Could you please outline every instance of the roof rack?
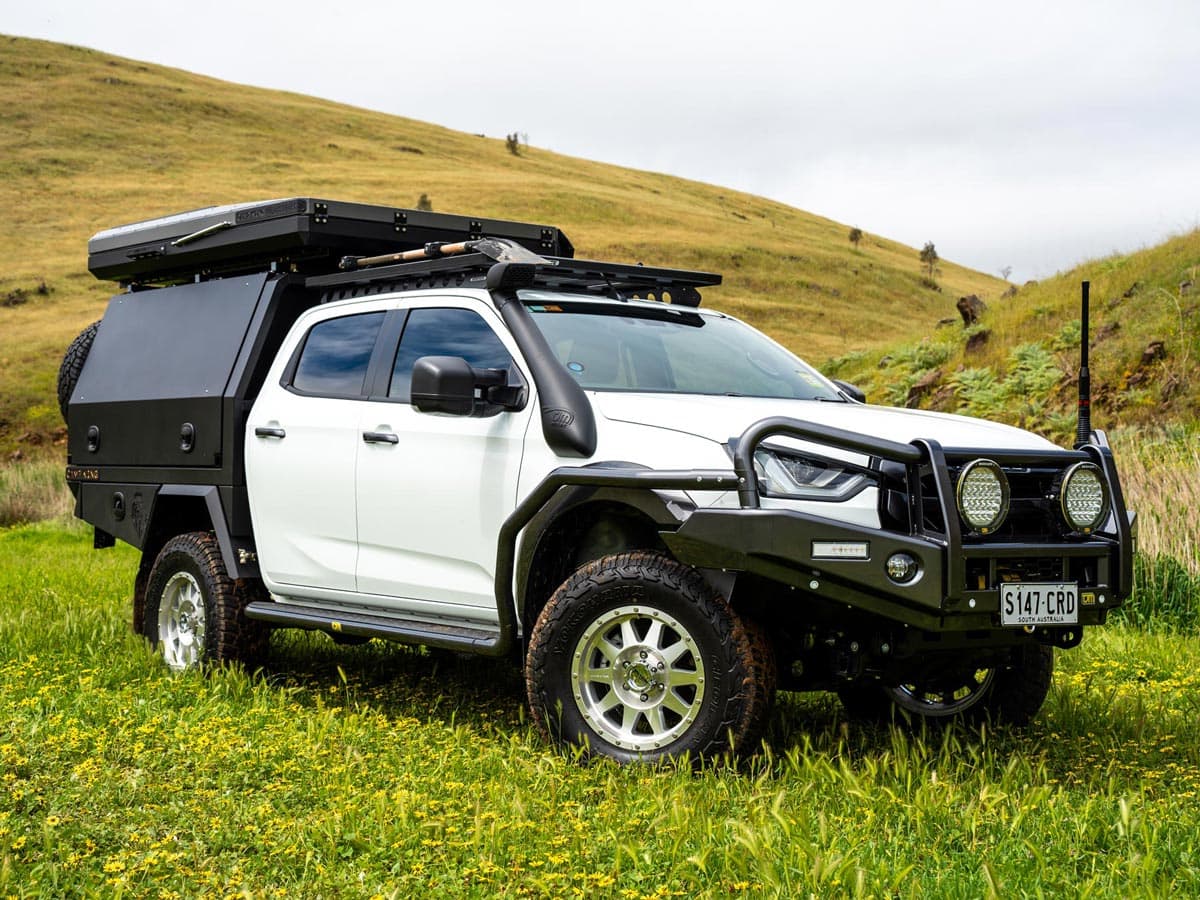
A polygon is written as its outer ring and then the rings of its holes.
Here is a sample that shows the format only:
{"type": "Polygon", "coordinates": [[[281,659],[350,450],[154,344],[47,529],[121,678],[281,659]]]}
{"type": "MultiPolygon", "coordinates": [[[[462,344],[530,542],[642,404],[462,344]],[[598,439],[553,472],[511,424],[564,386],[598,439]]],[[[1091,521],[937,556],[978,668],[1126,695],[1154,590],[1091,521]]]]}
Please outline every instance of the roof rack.
{"type": "Polygon", "coordinates": [[[88,242],[89,268],[98,278],[136,284],[168,284],[259,271],[292,271],[308,275],[335,272],[344,254],[390,254],[438,243],[473,241],[487,236],[503,238],[532,252],[571,258],[575,251],[569,239],[557,227],[348,202],[298,197],[205,208],[117,227],[96,233],[88,242]]]}
{"type": "MultiPolygon", "coordinates": [[[[550,256],[544,256],[531,263],[533,270],[532,287],[592,294],[621,300],[646,299],[693,307],[700,306],[701,298],[697,288],[721,284],[722,275],[712,273],[550,256]]],[[[459,286],[484,287],[487,271],[497,262],[498,256],[484,252],[464,252],[458,255],[438,256],[401,263],[308,277],[306,287],[324,290],[322,303],[387,292],[459,286]]]]}

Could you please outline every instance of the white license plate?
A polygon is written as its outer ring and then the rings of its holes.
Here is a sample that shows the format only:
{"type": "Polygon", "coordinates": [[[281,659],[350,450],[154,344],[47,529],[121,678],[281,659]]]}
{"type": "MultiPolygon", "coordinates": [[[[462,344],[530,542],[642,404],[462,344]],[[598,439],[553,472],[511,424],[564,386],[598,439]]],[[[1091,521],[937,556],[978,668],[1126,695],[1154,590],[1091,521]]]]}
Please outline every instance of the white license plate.
{"type": "Polygon", "coordinates": [[[1000,610],[1002,624],[1012,626],[1074,624],[1078,623],[1079,602],[1078,585],[1074,583],[1006,583],[1001,585],[1000,610]]]}

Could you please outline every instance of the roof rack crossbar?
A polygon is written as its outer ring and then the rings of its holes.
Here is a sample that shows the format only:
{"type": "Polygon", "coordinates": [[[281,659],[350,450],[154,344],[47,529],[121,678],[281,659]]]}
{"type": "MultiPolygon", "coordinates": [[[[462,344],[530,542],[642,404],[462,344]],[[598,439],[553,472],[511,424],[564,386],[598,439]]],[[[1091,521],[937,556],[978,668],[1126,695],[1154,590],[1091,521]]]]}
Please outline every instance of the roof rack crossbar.
{"type": "MultiPolygon", "coordinates": [[[[569,289],[590,293],[611,293],[614,289],[626,299],[637,297],[656,300],[669,296],[673,304],[695,307],[701,302],[696,288],[721,284],[721,275],[710,273],[546,256],[544,262],[534,265],[533,287],[569,289]]],[[[485,253],[473,252],[309,277],[305,284],[311,288],[330,289],[347,288],[385,282],[395,282],[395,290],[408,290],[402,283],[423,276],[435,274],[457,274],[481,280],[494,261],[485,253]]]]}

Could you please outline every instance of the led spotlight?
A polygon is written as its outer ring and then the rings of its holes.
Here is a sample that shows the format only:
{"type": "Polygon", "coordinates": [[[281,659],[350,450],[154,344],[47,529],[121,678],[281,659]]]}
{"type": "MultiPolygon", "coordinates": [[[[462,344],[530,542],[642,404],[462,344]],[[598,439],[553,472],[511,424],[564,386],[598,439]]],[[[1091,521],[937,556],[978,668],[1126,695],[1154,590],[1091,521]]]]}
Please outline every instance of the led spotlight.
{"type": "Polygon", "coordinates": [[[957,505],[963,519],[972,530],[985,534],[995,531],[1006,517],[1009,505],[1009,486],[1006,476],[998,464],[989,459],[977,459],[963,467],[959,477],[957,487],[957,505]]]}
{"type": "Polygon", "coordinates": [[[1099,467],[1089,462],[1081,462],[1072,466],[1064,476],[1060,492],[1060,502],[1063,515],[1069,525],[1078,532],[1089,533],[1102,524],[1107,515],[1109,503],[1107,491],[1099,467]]]}

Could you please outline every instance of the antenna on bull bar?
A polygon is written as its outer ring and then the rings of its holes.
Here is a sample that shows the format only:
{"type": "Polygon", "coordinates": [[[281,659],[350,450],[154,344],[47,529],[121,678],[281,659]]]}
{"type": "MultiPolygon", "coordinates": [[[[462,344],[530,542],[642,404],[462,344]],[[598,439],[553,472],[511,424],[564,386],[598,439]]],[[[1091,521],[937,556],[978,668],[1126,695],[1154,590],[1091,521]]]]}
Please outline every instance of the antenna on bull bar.
{"type": "Polygon", "coordinates": [[[1089,443],[1091,436],[1090,403],[1091,399],[1089,361],[1089,302],[1090,282],[1085,280],[1081,282],[1081,338],[1080,365],[1078,381],[1078,410],[1076,448],[1083,447],[1089,443]]]}

